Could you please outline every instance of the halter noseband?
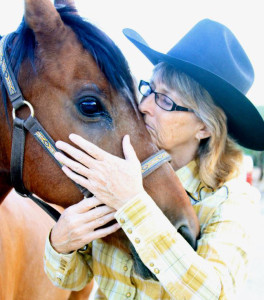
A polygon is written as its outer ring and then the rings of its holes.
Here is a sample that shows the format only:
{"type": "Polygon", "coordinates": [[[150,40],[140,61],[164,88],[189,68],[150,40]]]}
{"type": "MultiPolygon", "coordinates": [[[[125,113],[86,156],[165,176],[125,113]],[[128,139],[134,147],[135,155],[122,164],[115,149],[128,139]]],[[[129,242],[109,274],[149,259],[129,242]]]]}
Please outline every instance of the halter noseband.
{"type": "MultiPolygon", "coordinates": [[[[10,165],[11,181],[17,193],[18,193],[24,197],[28,197],[30,198],[43,209],[56,221],[57,221],[60,216],[59,212],[45,202],[39,199],[26,189],[23,183],[23,169],[25,145],[25,139],[27,131],[31,133],[32,135],[43,148],[53,159],[59,167],[63,167],[61,163],[54,158],[54,153],[60,151],[57,149],[53,140],[34,116],[34,108],[29,102],[25,100],[23,96],[13,73],[10,62],[8,58],[7,47],[8,42],[12,35],[6,35],[0,41],[0,73],[8,95],[13,107],[12,115],[13,119],[13,131],[11,157],[11,167],[10,165]],[[27,106],[30,111],[30,116],[24,121],[16,116],[16,110],[23,106],[27,106]]],[[[170,161],[171,159],[170,155],[164,150],[160,150],[160,151],[148,158],[141,164],[142,174],[143,178],[150,174],[164,163],[170,161]]],[[[87,197],[88,193],[86,189],[75,183],[83,195],[87,197]]]]}

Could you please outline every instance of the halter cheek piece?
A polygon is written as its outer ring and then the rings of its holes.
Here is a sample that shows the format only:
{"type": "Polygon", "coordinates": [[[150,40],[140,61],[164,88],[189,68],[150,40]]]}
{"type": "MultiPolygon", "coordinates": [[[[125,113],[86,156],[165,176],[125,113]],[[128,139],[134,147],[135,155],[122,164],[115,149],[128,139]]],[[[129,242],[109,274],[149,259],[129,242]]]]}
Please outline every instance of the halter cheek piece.
{"type": "MultiPolygon", "coordinates": [[[[12,35],[7,35],[0,40],[0,73],[8,95],[13,107],[12,115],[13,119],[13,131],[11,155],[11,164],[10,169],[11,177],[11,181],[17,193],[24,197],[28,197],[30,198],[43,209],[56,221],[60,218],[60,213],[45,202],[35,196],[24,187],[23,180],[23,165],[24,161],[25,139],[27,131],[30,133],[43,148],[53,159],[59,167],[63,167],[61,163],[54,158],[54,153],[61,151],[57,149],[53,140],[34,116],[34,107],[27,101],[24,98],[17,83],[8,58],[7,48],[8,42],[12,35]],[[25,120],[21,119],[16,116],[16,111],[23,106],[27,106],[30,111],[29,117],[25,120]]],[[[150,174],[164,163],[170,161],[171,159],[170,155],[165,150],[161,150],[147,159],[141,164],[142,174],[143,178],[150,174]]],[[[74,182],[85,197],[90,193],[84,188],[74,182]]]]}

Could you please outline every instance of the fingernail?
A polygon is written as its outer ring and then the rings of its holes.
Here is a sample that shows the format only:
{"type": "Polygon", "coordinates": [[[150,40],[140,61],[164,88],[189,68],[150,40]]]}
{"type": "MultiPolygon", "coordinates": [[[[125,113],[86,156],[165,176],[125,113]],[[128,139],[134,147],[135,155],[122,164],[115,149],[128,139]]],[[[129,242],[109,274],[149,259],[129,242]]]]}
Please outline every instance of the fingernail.
{"type": "Polygon", "coordinates": [[[70,140],[73,140],[77,138],[79,136],[77,134],[71,133],[69,136],[70,140]]]}
{"type": "Polygon", "coordinates": [[[63,165],[62,167],[62,171],[66,173],[67,173],[68,170],[69,172],[69,168],[67,166],[63,165]]]}
{"type": "Polygon", "coordinates": [[[59,148],[61,144],[61,141],[57,141],[55,144],[55,146],[59,148]]]}

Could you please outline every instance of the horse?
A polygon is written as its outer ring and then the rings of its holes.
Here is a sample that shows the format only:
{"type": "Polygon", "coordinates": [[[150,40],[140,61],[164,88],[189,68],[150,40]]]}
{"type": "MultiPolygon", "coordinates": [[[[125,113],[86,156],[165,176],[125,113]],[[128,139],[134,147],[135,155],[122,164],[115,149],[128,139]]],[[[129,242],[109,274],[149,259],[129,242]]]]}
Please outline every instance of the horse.
{"type": "MultiPolygon", "coordinates": [[[[119,49],[110,38],[97,28],[79,16],[72,1],[61,1],[67,4],[57,8],[48,0],[25,0],[25,12],[23,21],[17,30],[12,35],[7,46],[7,51],[11,60],[10,64],[14,72],[14,77],[26,100],[20,108],[12,108],[2,79],[0,97],[0,110],[3,116],[0,120],[0,196],[1,202],[14,185],[10,170],[12,151],[12,135],[15,131],[14,126],[16,118],[27,121],[30,107],[30,115],[37,116],[38,121],[53,140],[62,140],[71,143],[68,137],[70,133],[77,133],[112,154],[123,157],[121,141],[125,134],[129,134],[139,160],[144,161],[159,150],[152,140],[146,129],[143,119],[137,108],[135,84],[127,62],[119,49]]],[[[23,167],[21,179],[26,190],[49,203],[55,204],[65,208],[80,201],[83,197],[79,189],[62,173],[59,165],[54,162],[33,136],[26,134],[23,152],[23,167]]],[[[199,232],[199,222],[186,193],[170,164],[166,162],[144,179],[144,188],[178,230],[194,248],[199,232]]],[[[138,262],[139,258],[134,254],[124,233],[120,230],[104,240],[134,255],[136,271],[143,277],[148,270],[143,264],[138,262]]],[[[8,258],[1,256],[1,272],[6,273],[2,266],[8,258]]],[[[30,262],[23,262],[25,272],[30,262]]],[[[28,251],[35,247],[31,242],[28,246],[28,251]]],[[[25,289],[25,298],[30,298],[25,289]]],[[[17,262],[17,269],[23,267],[17,262]]],[[[1,237],[3,244],[6,238],[1,237]]],[[[30,220],[30,214],[26,217],[30,220]]]]}

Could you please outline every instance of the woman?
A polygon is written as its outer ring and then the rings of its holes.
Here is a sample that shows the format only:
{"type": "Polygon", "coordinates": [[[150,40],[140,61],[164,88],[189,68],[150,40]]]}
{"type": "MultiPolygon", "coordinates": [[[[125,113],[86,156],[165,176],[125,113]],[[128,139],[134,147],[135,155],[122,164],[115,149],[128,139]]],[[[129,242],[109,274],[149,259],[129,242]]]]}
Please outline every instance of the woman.
{"type": "Polygon", "coordinates": [[[150,82],[140,81],[139,89],[143,97],[138,109],[143,113],[147,129],[158,147],[165,149],[172,157],[172,165],[188,194],[199,219],[201,228],[201,234],[196,252],[191,248],[169,221],[143,188],[140,165],[128,136],[124,136],[123,145],[125,159],[114,157],[76,135],[70,135],[71,140],[85,152],[82,152],[63,142],[57,142],[57,146],[78,161],[78,163],[59,153],[55,157],[66,165],[63,170],[69,177],[88,189],[97,197],[88,200],[84,200],[66,210],[52,230],[46,246],[45,271],[54,284],[68,289],[81,289],[94,275],[99,287],[98,294],[100,299],[119,299],[123,298],[146,299],[231,299],[245,280],[252,224],[256,208],[255,204],[259,199],[259,192],[238,178],[242,155],[236,146],[234,140],[246,147],[258,150],[264,150],[264,122],[255,108],[245,96],[253,81],[253,69],[244,51],[231,31],[221,24],[208,20],[202,20],[191,31],[165,55],[150,48],[138,34],[129,29],[123,32],[155,66],[150,82]],[[133,271],[131,259],[120,250],[113,249],[100,239],[121,227],[130,240],[144,264],[157,280],[143,279],[133,271]],[[104,229],[93,230],[115,218],[118,223],[104,229]],[[77,250],[89,243],[89,248],[83,251],[77,250]]]}

